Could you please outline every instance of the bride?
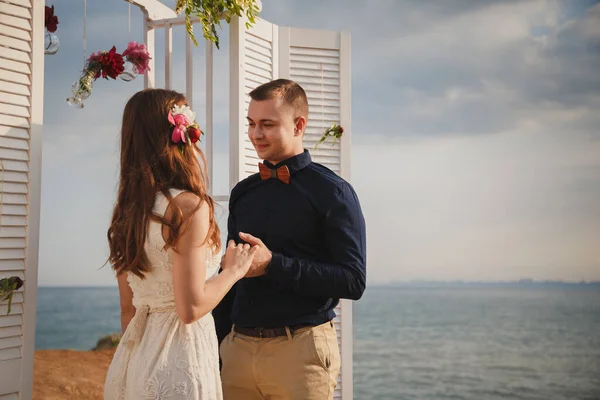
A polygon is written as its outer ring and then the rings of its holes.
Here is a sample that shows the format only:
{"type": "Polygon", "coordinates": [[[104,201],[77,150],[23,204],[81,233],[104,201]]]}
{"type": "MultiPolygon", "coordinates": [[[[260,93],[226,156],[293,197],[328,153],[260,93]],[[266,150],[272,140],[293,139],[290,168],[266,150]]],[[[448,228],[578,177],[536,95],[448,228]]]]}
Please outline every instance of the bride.
{"type": "Polygon", "coordinates": [[[248,272],[256,248],[229,242],[222,264],[220,256],[220,232],[214,217],[214,202],[207,192],[206,163],[201,150],[195,145],[201,133],[195,122],[195,115],[187,105],[184,95],[170,90],[146,89],[135,94],[126,104],[122,118],[120,178],[117,200],[108,234],[110,253],[109,260],[117,276],[120,296],[123,335],[108,371],[104,389],[104,399],[222,399],[217,339],[211,312],[233,285],[248,272]],[[220,263],[224,272],[217,275],[220,263]]]}

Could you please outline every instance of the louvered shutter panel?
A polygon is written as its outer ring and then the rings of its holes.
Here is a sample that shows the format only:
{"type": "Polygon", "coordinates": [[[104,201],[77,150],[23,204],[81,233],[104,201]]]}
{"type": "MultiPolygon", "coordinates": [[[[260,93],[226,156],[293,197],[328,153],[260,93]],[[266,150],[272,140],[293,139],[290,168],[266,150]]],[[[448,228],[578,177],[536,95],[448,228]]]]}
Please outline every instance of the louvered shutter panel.
{"type": "MultiPolygon", "coordinates": [[[[230,160],[230,187],[251,174],[258,172],[257,164],[260,160],[247,137],[247,123],[246,118],[250,91],[261,84],[277,78],[286,78],[298,82],[307,92],[309,107],[309,119],[303,144],[311,153],[313,160],[328,167],[346,180],[350,181],[350,137],[351,131],[350,108],[350,34],[340,32],[280,27],[262,20],[249,30],[245,29],[242,20],[233,20],[231,26],[231,69],[230,160]],[[345,129],[341,141],[332,146],[331,139],[314,149],[323,132],[333,123],[340,124],[345,129]]],[[[351,400],[353,395],[352,380],[352,302],[343,299],[337,309],[335,322],[342,361],[342,367],[334,397],[338,399],[351,400]]]]}
{"type": "Polygon", "coordinates": [[[230,178],[230,184],[231,188],[239,181],[257,172],[260,160],[247,135],[248,127],[246,116],[250,99],[248,93],[258,86],[277,78],[278,27],[275,25],[261,19],[257,20],[255,25],[249,30],[245,29],[243,19],[235,18],[231,22],[230,56],[232,68],[240,67],[231,72],[231,114],[230,127],[231,131],[230,142],[230,157],[231,161],[230,178]]]}
{"type": "Polygon", "coordinates": [[[31,392],[35,326],[35,305],[37,286],[37,251],[39,228],[39,170],[41,163],[41,123],[43,111],[43,37],[44,3],[37,1],[33,5],[32,0],[7,0],[0,3],[0,228],[0,278],[17,276],[25,281],[24,288],[13,295],[11,313],[7,315],[8,307],[7,301],[0,302],[0,400],[23,398],[29,397],[31,392]],[[32,178],[32,169],[38,173],[32,178]]]}
{"type": "MultiPolygon", "coordinates": [[[[346,180],[350,181],[350,137],[351,129],[350,122],[350,41],[349,34],[342,32],[279,27],[279,77],[293,80],[302,86],[307,94],[309,106],[309,115],[304,140],[304,147],[310,151],[313,161],[328,167],[346,180]],[[334,145],[331,138],[314,148],[326,128],[330,127],[332,123],[339,124],[345,129],[341,141],[334,145]]],[[[343,299],[335,310],[337,315],[335,322],[342,361],[342,367],[334,398],[348,400],[353,397],[352,382],[352,302],[343,299]]]]}

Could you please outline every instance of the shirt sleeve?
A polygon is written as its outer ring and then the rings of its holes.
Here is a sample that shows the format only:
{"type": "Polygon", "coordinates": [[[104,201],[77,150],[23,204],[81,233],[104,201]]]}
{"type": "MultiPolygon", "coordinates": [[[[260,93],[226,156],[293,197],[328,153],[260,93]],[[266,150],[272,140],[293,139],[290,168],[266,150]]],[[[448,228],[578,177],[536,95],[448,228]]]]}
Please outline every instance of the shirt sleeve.
{"type": "Polygon", "coordinates": [[[326,246],[328,250],[329,261],[325,262],[289,257],[274,252],[266,273],[266,278],[275,284],[289,287],[293,292],[303,296],[318,296],[358,300],[364,292],[366,284],[366,229],[364,217],[356,193],[348,183],[339,187],[332,206],[326,216],[324,225],[326,246]]]}
{"type": "MultiPolygon", "coordinates": [[[[218,341],[219,345],[227,335],[231,332],[232,326],[231,313],[236,291],[236,286],[234,285],[212,312],[215,323],[218,341]]],[[[236,228],[235,219],[230,210],[228,218],[228,230],[227,241],[224,245],[225,249],[229,240],[233,240],[239,243],[238,233],[236,228]]],[[[220,268],[219,273],[222,271],[220,268]]]]}

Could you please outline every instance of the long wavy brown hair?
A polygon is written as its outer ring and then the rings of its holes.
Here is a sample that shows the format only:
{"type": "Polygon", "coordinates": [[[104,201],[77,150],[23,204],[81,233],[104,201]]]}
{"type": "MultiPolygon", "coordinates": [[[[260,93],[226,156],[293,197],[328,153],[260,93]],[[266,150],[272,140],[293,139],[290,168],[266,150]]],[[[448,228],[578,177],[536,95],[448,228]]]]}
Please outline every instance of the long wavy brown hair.
{"type": "Polygon", "coordinates": [[[109,261],[117,275],[128,271],[142,278],[146,272],[150,272],[150,264],[144,248],[147,235],[148,223],[152,220],[160,222],[167,232],[164,249],[172,248],[176,251],[177,240],[184,231],[194,214],[204,201],[209,207],[209,230],[204,243],[217,248],[221,246],[219,229],[214,217],[214,200],[207,194],[208,180],[206,170],[206,160],[203,153],[196,145],[186,146],[182,152],[171,140],[171,127],[167,118],[168,113],[175,104],[186,104],[185,96],[172,90],[156,89],[145,89],[132,96],[124,108],[121,131],[121,143],[120,176],[117,201],[114,210],[111,223],[107,233],[110,251],[109,261]],[[168,190],[172,188],[185,190],[198,196],[201,200],[195,210],[186,217],[175,203],[169,204],[174,214],[170,220],[152,212],[157,193],[162,192],[171,202],[172,198],[168,190]]]}

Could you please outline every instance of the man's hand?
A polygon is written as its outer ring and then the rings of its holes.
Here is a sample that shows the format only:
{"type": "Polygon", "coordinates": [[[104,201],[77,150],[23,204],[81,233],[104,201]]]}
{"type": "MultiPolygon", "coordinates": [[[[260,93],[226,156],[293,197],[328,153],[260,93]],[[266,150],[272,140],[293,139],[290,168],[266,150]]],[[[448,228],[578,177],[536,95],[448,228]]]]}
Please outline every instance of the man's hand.
{"type": "Polygon", "coordinates": [[[272,254],[271,252],[262,241],[262,240],[251,235],[243,232],[239,232],[239,238],[254,247],[255,246],[258,248],[254,256],[251,266],[249,270],[245,276],[247,278],[256,277],[264,275],[267,267],[270,263],[272,258],[272,254]]]}

